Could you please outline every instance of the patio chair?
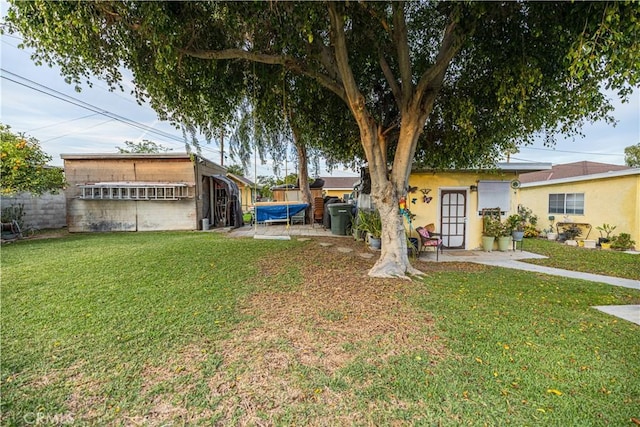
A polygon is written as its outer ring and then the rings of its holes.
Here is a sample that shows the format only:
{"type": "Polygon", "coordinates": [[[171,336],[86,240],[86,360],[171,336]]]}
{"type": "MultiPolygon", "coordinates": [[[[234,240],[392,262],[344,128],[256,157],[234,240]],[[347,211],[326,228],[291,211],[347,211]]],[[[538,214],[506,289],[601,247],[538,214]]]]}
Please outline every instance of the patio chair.
{"type": "Polygon", "coordinates": [[[429,226],[423,227],[417,227],[416,230],[418,232],[419,240],[418,257],[427,247],[434,248],[436,253],[436,260],[439,261],[439,253],[443,252],[443,243],[439,233],[433,232],[434,228],[432,224],[427,225],[429,226]],[[433,231],[429,231],[430,228],[433,231]]]}
{"type": "Polygon", "coordinates": [[[321,197],[315,197],[313,207],[313,219],[312,223],[314,227],[316,223],[321,224],[324,228],[323,218],[324,220],[324,199],[321,197]]]}

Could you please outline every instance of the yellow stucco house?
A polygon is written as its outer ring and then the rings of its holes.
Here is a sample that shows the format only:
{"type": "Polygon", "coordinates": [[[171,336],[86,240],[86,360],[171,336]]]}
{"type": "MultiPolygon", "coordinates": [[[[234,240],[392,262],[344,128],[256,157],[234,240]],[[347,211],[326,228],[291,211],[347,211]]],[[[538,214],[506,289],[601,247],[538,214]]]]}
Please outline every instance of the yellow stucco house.
{"type": "Polygon", "coordinates": [[[520,203],[519,194],[520,183],[518,179],[521,173],[550,169],[551,163],[498,163],[496,170],[471,170],[449,171],[417,170],[412,171],[409,180],[410,191],[406,202],[409,209],[415,216],[411,223],[412,235],[416,236],[415,228],[432,223],[436,225],[436,232],[442,233],[444,248],[471,250],[481,247],[482,227],[482,209],[500,208],[502,220],[516,212],[520,203]]]}
{"type": "MultiPolygon", "coordinates": [[[[595,228],[605,223],[616,226],[613,234],[629,233],[636,244],[636,248],[640,247],[640,168],[627,168],[619,166],[610,171],[570,176],[566,176],[559,173],[549,174],[541,180],[530,181],[531,177],[524,178],[521,186],[520,201],[534,212],[540,219],[539,224],[543,227],[548,226],[547,218],[551,215],[555,217],[555,222],[573,222],[590,224],[592,228],[588,238],[597,240],[599,233],[595,228]]],[[[595,165],[581,164],[583,168],[595,165]]]]}
{"type": "Polygon", "coordinates": [[[256,184],[250,180],[243,176],[236,175],[231,173],[227,173],[227,177],[236,183],[239,189],[240,193],[240,201],[243,212],[248,212],[254,204],[256,197],[260,190],[262,186],[256,186],[256,184]]]}

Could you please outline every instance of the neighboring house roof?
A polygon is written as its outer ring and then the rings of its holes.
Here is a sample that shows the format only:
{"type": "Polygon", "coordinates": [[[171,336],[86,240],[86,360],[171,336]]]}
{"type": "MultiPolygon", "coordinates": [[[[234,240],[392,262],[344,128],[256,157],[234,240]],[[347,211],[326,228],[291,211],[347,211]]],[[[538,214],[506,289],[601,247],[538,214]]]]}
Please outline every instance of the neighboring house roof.
{"type": "MultiPolygon", "coordinates": [[[[244,184],[244,186],[253,187],[255,186],[255,183],[247,178],[246,177],[230,173],[227,173],[227,176],[231,178],[240,183],[244,184]]],[[[262,188],[262,186],[258,184],[257,188],[262,188]]]]}
{"type": "Polygon", "coordinates": [[[530,162],[526,163],[508,162],[501,162],[496,164],[494,169],[487,168],[479,169],[475,169],[471,168],[467,169],[447,169],[443,170],[429,169],[424,169],[418,168],[411,171],[414,172],[432,172],[436,173],[443,172],[461,172],[476,173],[482,171],[486,172],[487,171],[493,170],[505,172],[511,172],[521,174],[530,173],[536,171],[545,171],[551,169],[552,167],[551,163],[543,162],[530,162]]]}
{"type": "Polygon", "coordinates": [[[324,181],[323,190],[353,190],[354,186],[360,179],[360,177],[319,177],[324,181]]]}
{"type": "Polygon", "coordinates": [[[640,176],[640,168],[626,168],[626,169],[600,173],[595,173],[587,175],[575,176],[563,178],[553,179],[542,181],[530,182],[522,184],[522,188],[537,187],[548,185],[561,184],[595,180],[602,179],[607,179],[632,175],[636,175],[640,176]]]}
{"type": "Polygon", "coordinates": [[[585,161],[556,165],[551,168],[551,170],[547,170],[522,174],[520,178],[521,183],[525,183],[555,180],[590,175],[606,173],[614,171],[627,170],[632,168],[627,166],[585,161]]]}

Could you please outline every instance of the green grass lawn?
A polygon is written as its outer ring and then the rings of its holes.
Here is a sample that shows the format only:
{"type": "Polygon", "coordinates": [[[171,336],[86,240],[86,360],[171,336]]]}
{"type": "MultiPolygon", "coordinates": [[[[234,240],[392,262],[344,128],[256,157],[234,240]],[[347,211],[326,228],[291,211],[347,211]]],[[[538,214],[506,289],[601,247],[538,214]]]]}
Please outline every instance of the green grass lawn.
{"type": "Polygon", "coordinates": [[[527,238],[524,242],[524,250],[547,256],[547,259],[527,260],[525,261],[540,265],[590,273],[640,280],[640,255],[629,254],[619,251],[581,248],[564,245],[558,242],[541,239],[527,238]]]}
{"type": "Polygon", "coordinates": [[[429,273],[422,279],[409,282],[366,278],[366,271],[373,262],[310,242],[230,239],[216,233],[172,233],[83,234],[59,239],[25,241],[2,247],[1,348],[2,425],[73,423],[95,425],[241,424],[310,425],[370,424],[479,425],[629,425],[631,417],[640,417],[640,327],[589,308],[594,305],[640,303],[640,291],[505,269],[459,264],[419,264],[429,273]],[[370,325],[370,332],[361,333],[362,325],[370,325]]]}

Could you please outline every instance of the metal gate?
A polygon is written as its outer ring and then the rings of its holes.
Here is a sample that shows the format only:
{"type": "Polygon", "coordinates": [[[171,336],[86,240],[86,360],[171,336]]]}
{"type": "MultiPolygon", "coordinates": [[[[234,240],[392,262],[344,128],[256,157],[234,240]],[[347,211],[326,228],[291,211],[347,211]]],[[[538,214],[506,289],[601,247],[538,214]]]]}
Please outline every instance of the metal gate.
{"type": "Polygon", "coordinates": [[[466,190],[441,190],[441,216],[441,232],[443,240],[443,246],[447,248],[454,248],[465,249],[466,221],[467,212],[466,199],[466,190]]]}

